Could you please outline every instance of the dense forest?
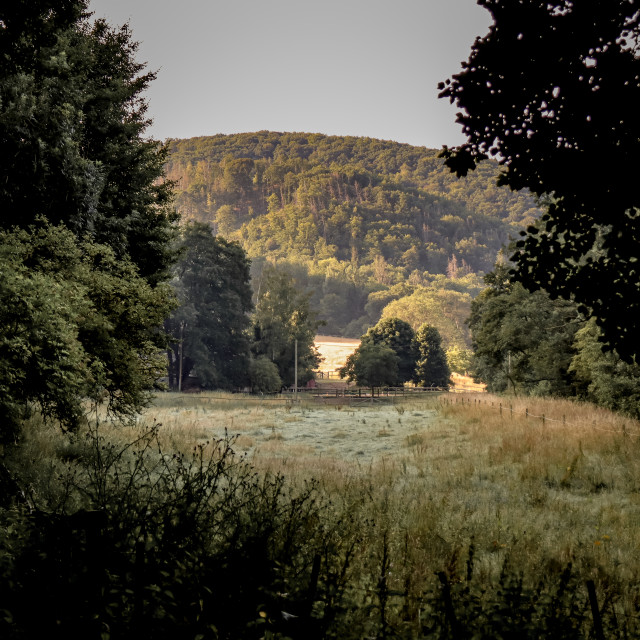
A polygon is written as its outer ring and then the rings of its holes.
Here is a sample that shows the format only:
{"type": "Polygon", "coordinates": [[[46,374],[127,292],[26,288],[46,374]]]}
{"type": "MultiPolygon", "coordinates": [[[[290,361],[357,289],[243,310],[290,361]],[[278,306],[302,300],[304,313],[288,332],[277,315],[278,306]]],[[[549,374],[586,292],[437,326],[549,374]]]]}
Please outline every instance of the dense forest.
{"type": "Polygon", "coordinates": [[[539,215],[535,200],[526,192],[517,192],[495,186],[499,168],[496,162],[487,162],[467,178],[458,179],[445,167],[435,150],[373,139],[264,131],[255,133],[170,140],[166,167],[167,177],[176,183],[176,206],[183,219],[209,223],[217,235],[239,242],[251,260],[254,283],[268,262],[289,271],[300,286],[313,292],[311,302],[331,334],[358,337],[381,318],[388,303],[410,296],[411,316],[403,318],[416,329],[426,321],[438,326],[447,347],[468,345],[469,337],[464,325],[472,298],[483,287],[477,274],[491,270],[501,247],[539,215]]]}

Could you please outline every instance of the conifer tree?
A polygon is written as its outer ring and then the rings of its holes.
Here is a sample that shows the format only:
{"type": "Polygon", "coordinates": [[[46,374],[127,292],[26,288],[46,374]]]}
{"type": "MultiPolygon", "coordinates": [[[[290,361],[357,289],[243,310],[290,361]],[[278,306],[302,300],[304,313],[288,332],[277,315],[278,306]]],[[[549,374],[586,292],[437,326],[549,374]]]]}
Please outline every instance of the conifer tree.
{"type": "Polygon", "coordinates": [[[438,330],[434,327],[424,323],[416,333],[415,343],[418,354],[416,363],[414,381],[421,386],[432,386],[449,388],[451,371],[447,362],[446,354],[442,346],[442,341],[438,330]]]}

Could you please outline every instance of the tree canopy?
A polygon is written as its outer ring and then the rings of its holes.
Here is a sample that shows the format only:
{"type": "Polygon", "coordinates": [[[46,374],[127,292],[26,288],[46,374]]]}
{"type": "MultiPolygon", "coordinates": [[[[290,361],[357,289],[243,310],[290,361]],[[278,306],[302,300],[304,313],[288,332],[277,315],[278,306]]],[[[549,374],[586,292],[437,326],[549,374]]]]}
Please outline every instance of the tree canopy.
{"type": "Polygon", "coordinates": [[[417,355],[414,331],[408,323],[396,317],[392,317],[381,320],[373,327],[368,330],[366,334],[362,336],[362,345],[380,345],[390,348],[398,358],[397,369],[397,378],[394,384],[402,384],[413,379],[417,355]]]}
{"type": "Polygon", "coordinates": [[[634,0],[583,0],[579,2],[536,0],[478,0],[493,15],[494,23],[485,37],[477,39],[461,72],[441,85],[441,96],[451,99],[462,111],[457,116],[468,142],[444,152],[446,164],[461,177],[487,158],[497,158],[502,168],[499,182],[517,190],[526,188],[544,200],[547,209],[539,225],[530,226],[515,255],[515,276],[530,288],[543,288],[554,296],[574,299],[595,315],[607,342],[629,360],[637,351],[637,335],[640,328],[640,276],[637,265],[639,195],[636,186],[636,161],[640,124],[635,108],[640,98],[640,60],[637,49],[640,26],[640,15],[634,0]]]}
{"type": "Polygon", "coordinates": [[[86,0],[16,0],[2,6],[0,17],[4,28],[0,29],[0,175],[0,206],[2,227],[31,225],[43,216],[53,224],[62,223],[79,236],[89,234],[94,241],[111,246],[117,257],[130,256],[142,276],[153,284],[166,276],[171,259],[169,241],[173,213],[167,207],[172,197],[171,184],[163,180],[166,152],[160,143],[142,137],[149,123],[143,94],[155,76],[134,59],[137,46],[127,26],[112,28],[104,20],[89,21],[86,0]]]}
{"type": "Polygon", "coordinates": [[[298,384],[304,384],[313,377],[313,372],[321,360],[313,342],[318,328],[322,323],[317,317],[317,313],[310,307],[310,295],[301,290],[291,275],[268,265],[263,271],[258,284],[258,295],[253,320],[254,340],[252,346],[252,351],[256,357],[265,356],[277,366],[280,378],[285,385],[293,385],[295,376],[295,356],[297,348],[297,362],[298,384]]]}
{"type": "Polygon", "coordinates": [[[341,379],[346,377],[349,381],[355,381],[358,385],[370,387],[372,391],[372,398],[375,387],[389,386],[397,384],[399,373],[399,358],[393,349],[383,344],[363,343],[348,357],[344,366],[340,370],[341,379]]]}
{"type": "Polygon", "coordinates": [[[175,267],[172,284],[180,305],[164,324],[174,340],[170,354],[170,381],[175,389],[195,369],[199,384],[204,388],[236,388],[245,386],[248,381],[248,369],[250,350],[248,330],[250,323],[249,314],[253,307],[249,282],[249,262],[240,246],[213,235],[210,226],[200,223],[190,223],[181,228],[180,249],[181,256],[175,267]]]}
{"type": "Polygon", "coordinates": [[[447,356],[442,346],[442,340],[437,329],[427,324],[423,324],[416,333],[415,339],[417,355],[414,378],[415,382],[421,386],[432,386],[448,388],[450,383],[451,370],[447,361],[447,356]]]}
{"type": "Polygon", "coordinates": [[[157,355],[164,342],[160,327],[173,302],[164,282],[174,255],[170,245],[175,215],[170,209],[171,185],[162,178],[165,152],[160,144],[143,138],[148,123],[143,93],[154,76],[135,60],[136,45],[127,26],[115,30],[102,20],[91,21],[86,0],[16,0],[0,6],[0,210],[3,323],[0,374],[3,414],[20,417],[33,405],[70,428],[77,423],[83,397],[107,398],[110,410],[129,415],[144,404],[165,364],[157,355]]]}

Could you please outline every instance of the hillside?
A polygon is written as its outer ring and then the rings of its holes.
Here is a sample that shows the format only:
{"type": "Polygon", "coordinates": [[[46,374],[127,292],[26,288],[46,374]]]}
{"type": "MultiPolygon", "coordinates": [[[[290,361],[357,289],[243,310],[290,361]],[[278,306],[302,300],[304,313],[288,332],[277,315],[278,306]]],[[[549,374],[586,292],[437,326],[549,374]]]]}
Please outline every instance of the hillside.
{"type": "MultiPolygon", "coordinates": [[[[239,241],[252,259],[255,279],[267,260],[291,269],[301,285],[311,289],[314,303],[327,323],[327,333],[357,337],[380,317],[386,304],[422,289],[444,289],[471,296],[480,288],[476,274],[490,270],[501,247],[521,228],[535,220],[538,214],[533,197],[495,186],[499,165],[489,162],[467,178],[459,180],[443,167],[436,150],[373,139],[296,133],[284,134],[264,131],[250,134],[223,135],[170,141],[166,175],[177,183],[177,207],[183,218],[209,222],[217,234],[239,241]]],[[[465,342],[458,334],[453,342],[465,342]]]]}

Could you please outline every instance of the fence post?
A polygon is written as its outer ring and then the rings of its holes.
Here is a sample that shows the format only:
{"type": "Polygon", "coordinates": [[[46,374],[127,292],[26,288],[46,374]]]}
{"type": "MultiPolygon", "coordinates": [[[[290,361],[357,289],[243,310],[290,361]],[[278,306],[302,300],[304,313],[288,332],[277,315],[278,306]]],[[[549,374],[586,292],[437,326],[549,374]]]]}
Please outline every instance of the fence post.
{"type": "Polygon", "coordinates": [[[500,402],[499,406],[500,416],[502,416],[502,403],[500,402]]]}
{"type": "Polygon", "coordinates": [[[594,624],[594,629],[596,640],[605,640],[597,598],[594,581],[590,580],[587,580],[587,586],[594,624]]]}
{"type": "Polygon", "coordinates": [[[545,424],[545,416],[546,415],[542,414],[542,423],[544,427],[545,424]]]}
{"type": "Polygon", "coordinates": [[[525,410],[525,416],[527,420],[529,416],[529,412],[527,407],[525,410]]]}

